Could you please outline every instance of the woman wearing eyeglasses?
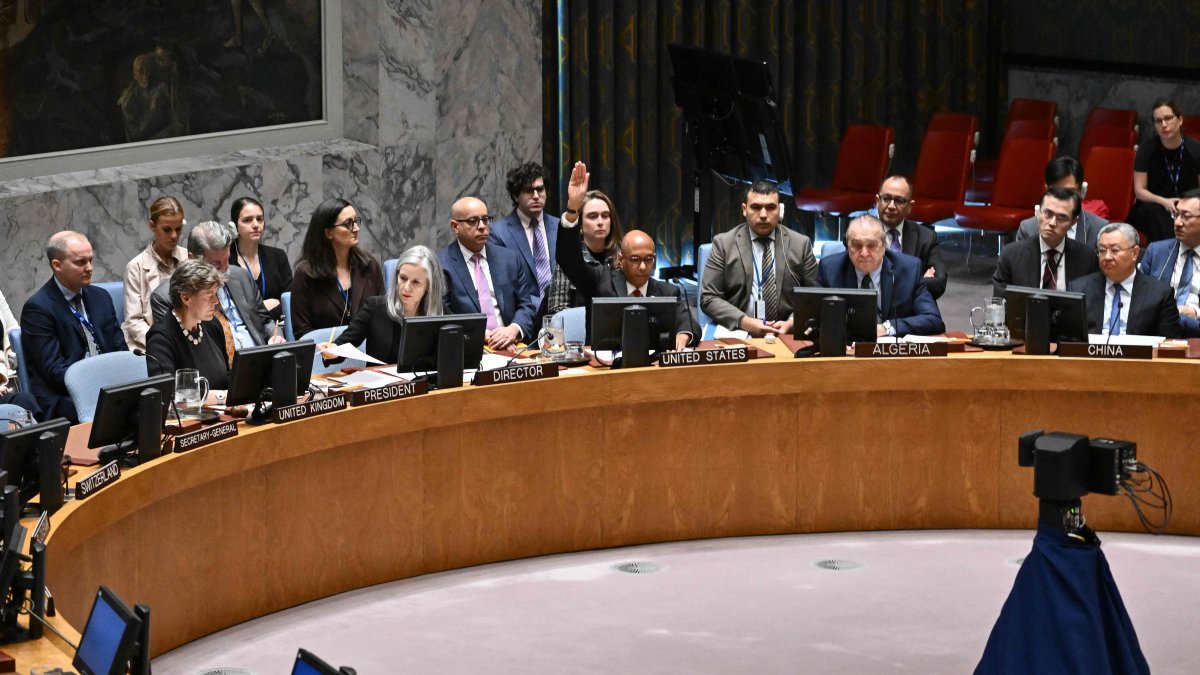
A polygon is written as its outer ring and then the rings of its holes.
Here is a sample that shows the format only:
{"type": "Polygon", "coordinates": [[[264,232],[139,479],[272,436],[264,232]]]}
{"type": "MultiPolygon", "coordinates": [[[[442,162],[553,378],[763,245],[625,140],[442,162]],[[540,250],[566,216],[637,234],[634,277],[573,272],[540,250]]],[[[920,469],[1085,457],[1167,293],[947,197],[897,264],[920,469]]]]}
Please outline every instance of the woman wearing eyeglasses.
{"type": "Polygon", "coordinates": [[[1183,117],[1179,107],[1174,101],[1160,100],[1153,103],[1152,118],[1156,135],[1139,147],[1134,163],[1134,190],[1137,200],[1128,217],[1129,223],[1146,234],[1150,242],[1173,238],[1173,214],[1176,200],[1184,193],[1200,186],[1200,141],[1183,135],[1183,117]]]}
{"type": "Polygon", "coordinates": [[[302,247],[302,254],[294,272],[291,307],[293,330],[297,338],[315,329],[346,325],[359,310],[367,298],[385,293],[382,269],[376,259],[359,247],[359,232],[363,222],[354,207],[344,199],[334,198],[321,203],[313,213],[302,247]]]}

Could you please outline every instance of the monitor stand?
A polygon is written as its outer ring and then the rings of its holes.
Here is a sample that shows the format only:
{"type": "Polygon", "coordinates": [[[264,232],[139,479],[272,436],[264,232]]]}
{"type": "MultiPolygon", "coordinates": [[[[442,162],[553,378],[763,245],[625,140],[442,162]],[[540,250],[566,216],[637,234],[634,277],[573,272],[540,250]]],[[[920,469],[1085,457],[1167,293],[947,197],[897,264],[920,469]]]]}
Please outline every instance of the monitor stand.
{"type": "Polygon", "coordinates": [[[102,463],[117,461],[123,466],[129,467],[158,458],[161,454],[162,412],[162,392],[155,388],[145,388],[140,394],[134,422],[136,437],[136,447],[138,454],[136,458],[130,455],[130,448],[124,445],[125,441],[104,448],[97,454],[102,463]]]}
{"type": "Polygon", "coordinates": [[[1050,355],[1050,339],[1051,327],[1049,299],[1043,295],[1032,295],[1027,299],[1026,306],[1025,339],[1025,349],[1027,355],[1050,355]]]}
{"type": "Polygon", "coordinates": [[[247,420],[247,424],[256,425],[266,424],[271,421],[273,411],[288,406],[295,405],[297,400],[296,369],[296,355],[289,351],[283,351],[273,355],[269,377],[269,386],[264,389],[247,420]]]}
{"type": "Polygon", "coordinates": [[[622,355],[619,360],[615,359],[611,368],[623,368],[644,367],[650,365],[649,324],[649,318],[647,308],[641,305],[631,305],[624,308],[623,315],[621,347],[622,355]]]}
{"type": "Polygon", "coordinates": [[[429,388],[444,389],[461,387],[463,383],[464,355],[466,336],[462,326],[457,324],[448,324],[439,329],[438,339],[436,384],[429,388]]]}
{"type": "Polygon", "coordinates": [[[64,502],[62,458],[63,454],[54,434],[45,432],[39,436],[36,445],[36,453],[38,468],[39,499],[31,515],[40,515],[40,512],[54,513],[62,507],[64,502]]]}
{"type": "Polygon", "coordinates": [[[833,296],[824,299],[820,308],[821,322],[821,327],[819,335],[819,347],[820,355],[824,357],[846,356],[847,332],[847,311],[845,298],[833,296]]]}

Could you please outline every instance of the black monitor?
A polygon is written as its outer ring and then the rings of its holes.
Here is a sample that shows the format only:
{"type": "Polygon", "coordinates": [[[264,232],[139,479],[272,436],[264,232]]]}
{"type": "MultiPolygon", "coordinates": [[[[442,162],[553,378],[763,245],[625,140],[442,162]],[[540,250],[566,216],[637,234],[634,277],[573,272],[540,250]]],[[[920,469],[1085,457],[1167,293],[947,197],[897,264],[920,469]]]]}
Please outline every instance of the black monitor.
{"type": "Polygon", "coordinates": [[[83,632],[72,665],[82,675],[124,675],[127,671],[131,660],[137,660],[138,640],[143,628],[141,619],[123,603],[115,593],[105,586],[100,586],[83,632]]]}
{"type": "Polygon", "coordinates": [[[876,289],[815,288],[798,286],[793,289],[793,305],[794,311],[793,336],[799,339],[812,341],[819,348],[797,356],[819,353],[824,356],[845,356],[845,345],[856,342],[877,342],[878,310],[876,289]],[[822,328],[822,311],[833,323],[822,328]],[[839,298],[841,303],[833,302],[839,298]]]}
{"type": "Polygon", "coordinates": [[[41,494],[40,508],[51,513],[56,512],[63,505],[62,476],[62,460],[71,422],[64,418],[58,418],[49,421],[0,433],[0,468],[20,490],[20,506],[26,506],[35,495],[41,494]]]}
{"type": "Polygon", "coordinates": [[[649,352],[672,350],[675,345],[677,299],[673,297],[605,297],[593,299],[591,309],[590,336],[593,350],[622,350],[621,362],[614,361],[613,367],[638,367],[650,365],[649,352]]]}
{"type": "Polygon", "coordinates": [[[1008,286],[1004,293],[1006,305],[1006,324],[1013,340],[1025,340],[1027,353],[1049,353],[1048,342],[1088,342],[1086,305],[1084,293],[1058,291],[1018,286],[1008,286]],[[1029,302],[1034,297],[1045,298],[1045,304],[1029,302]],[[1040,312],[1035,309],[1043,306],[1047,309],[1040,312]]]}
{"type": "Polygon", "coordinates": [[[298,651],[291,673],[294,675],[342,675],[342,671],[333,667],[307,650],[301,648],[298,651]]]}
{"type": "MultiPolygon", "coordinates": [[[[233,406],[269,402],[276,408],[295,404],[298,394],[307,390],[310,381],[315,350],[315,344],[312,339],[278,344],[257,346],[235,351],[226,400],[227,405],[233,406]]],[[[266,414],[260,410],[254,416],[259,419],[264,419],[266,414]]]]}
{"type": "Polygon", "coordinates": [[[397,362],[399,371],[437,371],[436,382],[430,382],[431,388],[448,388],[462,386],[462,370],[478,368],[482,358],[487,319],[484,314],[460,314],[452,315],[413,317],[405,319],[401,336],[397,362]]]}
{"type": "Polygon", "coordinates": [[[135,440],[139,461],[148,461],[158,457],[160,453],[162,428],[168,417],[174,397],[174,373],[153,376],[131,382],[101,388],[87,446],[93,448],[116,444],[115,450],[101,452],[101,460],[124,459],[129,448],[125,442],[135,440]]]}
{"type": "Polygon", "coordinates": [[[26,537],[26,528],[22,525],[18,524],[13,527],[9,536],[4,543],[3,553],[0,557],[0,602],[7,598],[20,570],[20,564],[26,537]]]}

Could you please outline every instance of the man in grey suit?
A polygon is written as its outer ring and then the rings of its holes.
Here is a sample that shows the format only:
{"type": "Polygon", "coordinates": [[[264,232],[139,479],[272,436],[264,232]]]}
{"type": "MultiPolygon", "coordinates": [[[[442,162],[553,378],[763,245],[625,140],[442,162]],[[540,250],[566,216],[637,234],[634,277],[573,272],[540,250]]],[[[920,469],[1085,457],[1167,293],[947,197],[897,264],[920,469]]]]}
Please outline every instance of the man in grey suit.
{"type": "MultiPolygon", "coordinates": [[[[259,289],[245,268],[229,265],[230,246],[236,235],[229,227],[213,221],[204,221],[195,226],[190,233],[187,246],[190,257],[202,259],[211,264],[226,276],[225,282],[218,292],[217,316],[228,327],[235,349],[285,342],[284,338],[276,333],[276,324],[263,302],[259,289]]],[[[151,303],[155,322],[161,320],[171,309],[168,277],[152,292],[151,303]]]]}
{"type": "MultiPolygon", "coordinates": [[[[1061,156],[1052,159],[1045,167],[1045,180],[1046,188],[1059,187],[1073,190],[1080,195],[1080,201],[1084,198],[1086,190],[1083,167],[1081,163],[1069,156],[1061,156]]],[[[1090,250],[1095,249],[1099,232],[1109,221],[1082,208],[1078,219],[1068,231],[1068,238],[1076,240],[1090,250]]],[[[1019,241],[1037,236],[1039,229],[1036,215],[1021,221],[1014,240],[1019,241]]]]}
{"type": "Polygon", "coordinates": [[[704,312],[724,328],[744,330],[754,337],[762,337],[769,333],[779,334],[790,333],[792,329],[792,289],[796,286],[815,286],[817,274],[817,263],[810,238],[779,225],[783,210],[777,186],[767,181],[758,181],[749,188],[742,209],[746,222],[713,238],[710,256],[703,272],[700,303],[704,312]]]}

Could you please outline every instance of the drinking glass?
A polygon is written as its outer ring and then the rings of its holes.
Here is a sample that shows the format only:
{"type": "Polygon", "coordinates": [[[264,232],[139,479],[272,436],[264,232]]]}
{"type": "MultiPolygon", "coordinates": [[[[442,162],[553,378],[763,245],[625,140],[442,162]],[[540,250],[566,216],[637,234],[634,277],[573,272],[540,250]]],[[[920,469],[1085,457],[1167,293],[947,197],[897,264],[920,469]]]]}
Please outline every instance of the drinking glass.
{"type": "Polygon", "coordinates": [[[566,354],[564,318],[560,316],[545,316],[543,320],[543,324],[539,339],[539,360],[548,361],[560,360],[566,354]]]}
{"type": "Polygon", "coordinates": [[[200,375],[198,369],[180,369],[175,372],[175,391],[174,400],[177,411],[181,418],[200,419],[201,407],[208,396],[209,386],[207,379],[200,375]]]}

